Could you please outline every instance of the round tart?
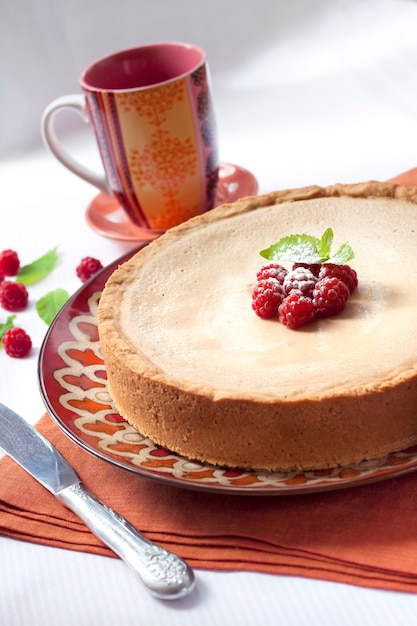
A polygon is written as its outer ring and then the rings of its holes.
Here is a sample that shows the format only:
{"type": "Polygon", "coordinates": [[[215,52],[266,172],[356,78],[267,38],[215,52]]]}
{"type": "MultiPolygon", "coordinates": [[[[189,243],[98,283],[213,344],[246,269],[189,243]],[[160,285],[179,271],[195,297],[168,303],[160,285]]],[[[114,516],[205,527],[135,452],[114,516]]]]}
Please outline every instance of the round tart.
{"type": "Polygon", "coordinates": [[[99,332],[111,396],[120,414],[139,431],[157,443],[188,458],[229,467],[274,471],[329,468],[378,457],[417,444],[417,221],[417,189],[369,181],[362,184],[304,188],[251,197],[218,208],[170,230],[134,255],[114,272],[104,288],[98,311],[99,332]],[[358,273],[359,284],[341,315],[316,321],[294,332],[275,319],[265,320],[256,316],[251,307],[251,295],[259,268],[265,261],[258,253],[285,235],[307,232],[319,237],[328,226],[334,230],[336,243],[350,242],[356,256],[350,264],[358,273]]]}

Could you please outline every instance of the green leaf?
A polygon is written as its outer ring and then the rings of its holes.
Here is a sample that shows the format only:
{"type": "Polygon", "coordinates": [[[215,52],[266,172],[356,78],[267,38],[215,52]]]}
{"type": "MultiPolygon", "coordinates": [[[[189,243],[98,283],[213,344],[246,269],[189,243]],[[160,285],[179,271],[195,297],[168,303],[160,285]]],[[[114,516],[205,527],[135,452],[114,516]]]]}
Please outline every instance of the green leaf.
{"type": "Polygon", "coordinates": [[[10,329],[14,327],[14,321],[16,317],[16,315],[12,315],[7,318],[7,319],[5,323],[0,323],[0,349],[3,348],[3,344],[1,340],[4,334],[10,329]]]}
{"type": "Polygon", "coordinates": [[[320,239],[306,234],[296,235],[292,235],[282,238],[277,242],[266,249],[261,251],[260,255],[269,260],[274,261],[288,261],[300,263],[313,264],[331,263],[342,265],[346,263],[354,257],[354,253],[350,245],[346,243],[340,246],[335,255],[331,256],[331,249],[334,237],[333,229],[327,228],[320,239]]]}
{"type": "Polygon", "coordinates": [[[58,263],[59,259],[57,252],[57,248],[54,248],[28,265],[22,266],[19,271],[16,280],[23,283],[27,286],[29,286],[41,281],[54,270],[58,263]]]}
{"type": "Polygon", "coordinates": [[[320,252],[323,258],[329,258],[332,244],[333,244],[334,234],[332,229],[328,228],[323,234],[321,238],[320,245],[320,252]]]}
{"type": "Polygon", "coordinates": [[[260,255],[267,259],[277,261],[287,261],[307,263],[311,264],[315,263],[319,263],[323,261],[323,257],[321,253],[321,240],[315,237],[304,234],[300,235],[291,235],[281,239],[267,249],[260,252],[260,255]]]}
{"type": "Polygon", "coordinates": [[[328,262],[339,265],[343,265],[355,257],[353,250],[349,244],[346,243],[341,245],[333,257],[330,258],[328,262]]]}
{"type": "Polygon", "coordinates": [[[58,288],[46,294],[36,302],[36,309],[40,318],[49,326],[59,311],[68,299],[70,294],[64,289],[58,288]]]}

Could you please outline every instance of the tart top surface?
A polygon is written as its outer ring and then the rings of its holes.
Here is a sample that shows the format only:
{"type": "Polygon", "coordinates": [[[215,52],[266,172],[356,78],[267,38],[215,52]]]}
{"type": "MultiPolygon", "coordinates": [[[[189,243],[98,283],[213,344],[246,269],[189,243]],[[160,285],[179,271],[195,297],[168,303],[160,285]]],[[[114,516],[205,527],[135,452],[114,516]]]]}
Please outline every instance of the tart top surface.
{"type": "Polygon", "coordinates": [[[203,391],[215,397],[237,397],[296,400],[376,389],[414,373],[417,338],[415,319],[417,308],[417,264],[413,263],[417,241],[417,215],[414,190],[376,183],[315,189],[312,198],[305,189],[250,198],[214,210],[171,230],[139,252],[112,275],[103,294],[99,310],[100,334],[106,333],[106,340],[128,360],[132,369],[193,391],[203,391]],[[355,259],[349,263],[358,272],[359,286],[350,298],[348,307],[337,317],[323,319],[296,331],[290,331],[275,319],[262,320],[251,309],[251,294],[258,270],[265,261],[258,253],[284,235],[306,232],[319,236],[329,226],[335,231],[335,244],[349,242],[355,251],[355,259]]]}

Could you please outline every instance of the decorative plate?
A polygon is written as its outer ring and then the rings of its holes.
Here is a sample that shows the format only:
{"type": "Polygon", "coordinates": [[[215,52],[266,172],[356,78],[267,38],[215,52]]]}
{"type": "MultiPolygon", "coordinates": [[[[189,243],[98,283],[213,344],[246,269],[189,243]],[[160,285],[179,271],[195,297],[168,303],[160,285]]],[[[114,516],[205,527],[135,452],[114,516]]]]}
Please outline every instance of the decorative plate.
{"type": "Polygon", "coordinates": [[[96,318],[97,305],[106,280],[119,264],[127,260],[134,252],[130,252],[102,270],[80,288],[64,306],[50,327],[42,346],[39,361],[40,386],[45,403],[53,419],[66,435],[88,452],[117,466],[142,476],[185,488],[244,495],[284,495],[329,490],[369,483],[417,470],[417,446],[379,459],[330,470],[273,473],[226,469],[192,461],[162,448],[143,436],[117,413],[106,387],[106,373],[99,342],[96,318]]]}

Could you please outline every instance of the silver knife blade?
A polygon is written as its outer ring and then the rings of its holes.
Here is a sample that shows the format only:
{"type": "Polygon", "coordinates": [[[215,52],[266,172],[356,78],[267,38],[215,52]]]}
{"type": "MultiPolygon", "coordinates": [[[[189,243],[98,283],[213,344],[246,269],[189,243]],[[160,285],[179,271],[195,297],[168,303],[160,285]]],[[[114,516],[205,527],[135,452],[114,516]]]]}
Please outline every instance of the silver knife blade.
{"type": "Polygon", "coordinates": [[[41,433],[11,409],[0,403],[0,446],[3,450],[63,503],[80,517],[94,533],[134,570],[151,593],[159,599],[168,600],[182,598],[194,588],[195,580],[193,571],[180,557],[153,543],[136,530],[129,522],[86,490],[73,468],[41,433]]]}
{"type": "Polygon", "coordinates": [[[81,483],[76,473],[49,441],[38,431],[31,427],[26,420],[4,405],[0,403],[0,447],[12,458],[52,493],[56,495],[63,489],[73,484],[81,483]]]}

